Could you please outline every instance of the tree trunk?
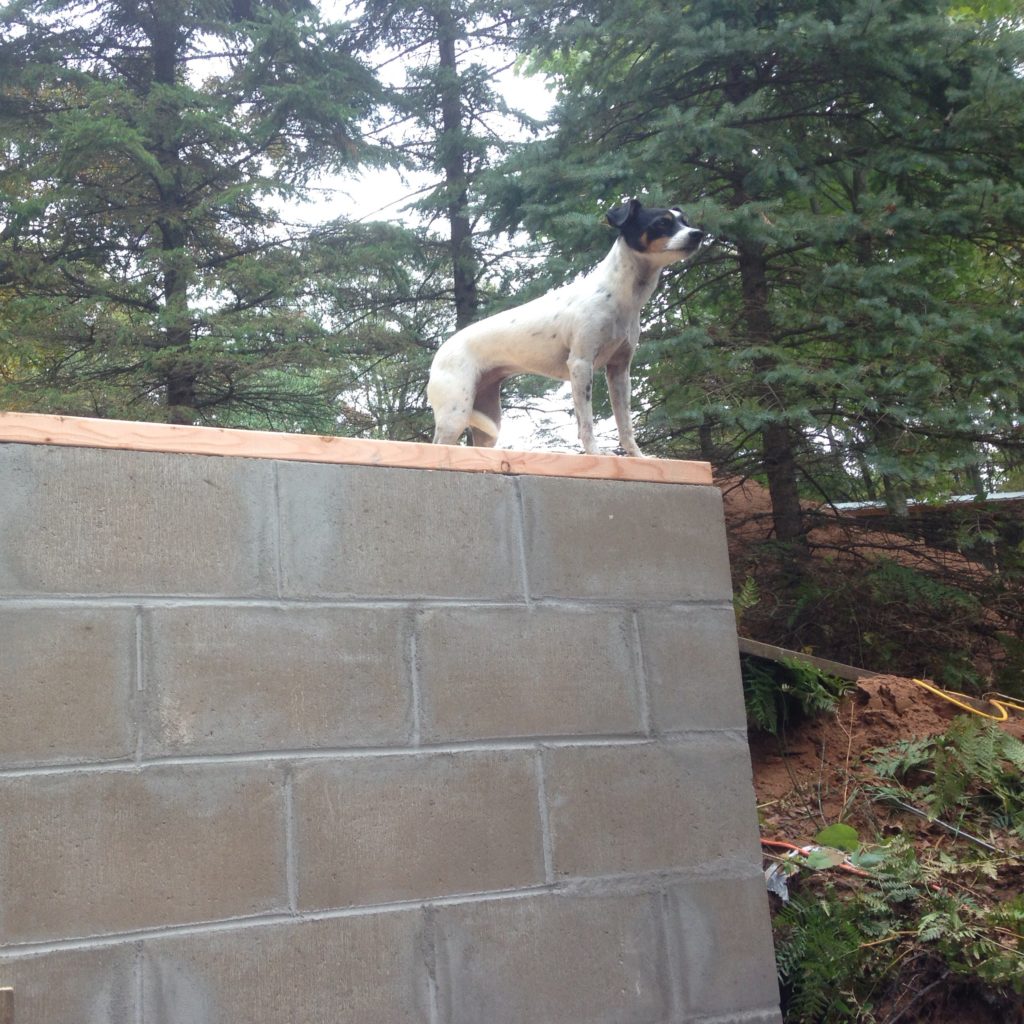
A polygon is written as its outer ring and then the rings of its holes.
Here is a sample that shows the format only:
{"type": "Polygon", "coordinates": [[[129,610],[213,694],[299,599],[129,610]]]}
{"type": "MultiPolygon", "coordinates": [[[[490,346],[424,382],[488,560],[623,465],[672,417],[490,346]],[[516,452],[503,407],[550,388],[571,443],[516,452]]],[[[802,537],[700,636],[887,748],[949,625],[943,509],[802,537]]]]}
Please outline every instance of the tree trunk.
{"type": "MultiPolygon", "coordinates": [[[[195,418],[198,375],[190,355],[192,322],[188,296],[190,277],[186,264],[185,200],[180,170],[181,109],[173,99],[164,99],[154,123],[154,152],[160,165],[158,185],[162,211],[156,222],[161,238],[161,273],[163,297],[163,324],[158,343],[168,421],[174,423],[193,423],[195,418]]],[[[174,17],[174,8],[155,7],[153,20],[144,25],[150,41],[154,83],[173,89],[176,83],[179,60],[180,28],[174,17]]]]}
{"type": "MultiPolygon", "coordinates": [[[[799,498],[793,429],[786,420],[784,401],[777,391],[763,379],[778,364],[774,356],[762,355],[753,360],[754,375],[762,382],[761,405],[772,417],[762,429],[762,460],[768,483],[776,539],[782,543],[806,546],[799,498]]],[[[767,262],[762,244],[746,240],[738,245],[738,253],[745,335],[749,344],[767,351],[775,339],[768,303],[767,262]]],[[[725,94],[731,104],[741,104],[759,87],[751,80],[749,69],[734,64],[728,71],[725,94]]],[[[733,181],[732,205],[738,209],[749,201],[742,178],[733,181]]]]}
{"type": "MultiPolygon", "coordinates": [[[[805,544],[799,493],[793,428],[784,419],[784,406],[776,390],[764,383],[761,403],[774,417],[762,429],[762,455],[771,501],[775,536],[780,542],[805,544]]],[[[745,243],[738,248],[745,331],[749,344],[766,349],[772,342],[772,327],[768,304],[767,265],[762,247],[745,243]]],[[[777,363],[773,357],[763,355],[754,360],[755,373],[762,380],[777,363]]]]}
{"type": "Polygon", "coordinates": [[[475,320],[479,303],[476,279],[477,265],[473,247],[468,194],[469,179],[464,148],[460,85],[458,74],[456,44],[459,37],[459,27],[449,2],[441,0],[435,14],[439,52],[440,78],[440,108],[442,129],[438,144],[440,163],[444,172],[453,274],[456,327],[460,329],[475,320]]]}
{"type": "Polygon", "coordinates": [[[701,423],[698,429],[698,433],[700,456],[702,460],[712,463],[715,461],[716,455],[714,441],[713,428],[711,423],[706,417],[701,423]]]}
{"type": "MultiPolygon", "coordinates": [[[[875,449],[886,454],[893,460],[899,453],[901,446],[905,441],[904,430],[901,424],[886,415],[881,415],[871,422],[869,436],[875,449]]],[[[905,519],[909,517],[909,502],[912,496],[911,483],[902,475],[881,473],[882,491],[888,512],[896,518],[905,519]]]]}

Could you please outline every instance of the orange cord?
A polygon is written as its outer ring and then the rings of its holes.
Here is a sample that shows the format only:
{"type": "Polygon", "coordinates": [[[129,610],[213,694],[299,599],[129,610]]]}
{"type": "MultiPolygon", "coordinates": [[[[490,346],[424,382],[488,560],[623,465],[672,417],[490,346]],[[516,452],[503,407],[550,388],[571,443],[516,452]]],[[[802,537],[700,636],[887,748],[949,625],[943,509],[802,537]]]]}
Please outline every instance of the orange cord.
{"type": "MultiPolygon", "coordinates": [[[[802,847],[787,841],[775,840],[771,840],[762,838],[760,841],[762,846],[776,847],[786,849],[800,853],[806,856],[809,851],[807,847],[802,847]]],[[[869,878],[873,877],[870,873],[851,864],[843,862],[836,866],[858,876],[869,878]]]]}

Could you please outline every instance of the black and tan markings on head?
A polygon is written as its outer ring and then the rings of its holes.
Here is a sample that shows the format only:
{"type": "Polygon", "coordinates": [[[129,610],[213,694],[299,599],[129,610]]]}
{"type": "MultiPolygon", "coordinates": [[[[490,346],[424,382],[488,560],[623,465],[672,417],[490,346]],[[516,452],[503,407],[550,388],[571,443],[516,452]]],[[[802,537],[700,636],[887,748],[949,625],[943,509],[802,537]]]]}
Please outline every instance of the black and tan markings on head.
{"type": "Polygon", "coordinates": [[[643,207],[639,200],[634,199],[627,203],[609,210],[606,216],[608,223],[617,228],[629,247],[643,253],[679,252],[683,255],[691,255],[699,246],[704,232],[690,226],[681,210],[674,208],[643,207]]]}

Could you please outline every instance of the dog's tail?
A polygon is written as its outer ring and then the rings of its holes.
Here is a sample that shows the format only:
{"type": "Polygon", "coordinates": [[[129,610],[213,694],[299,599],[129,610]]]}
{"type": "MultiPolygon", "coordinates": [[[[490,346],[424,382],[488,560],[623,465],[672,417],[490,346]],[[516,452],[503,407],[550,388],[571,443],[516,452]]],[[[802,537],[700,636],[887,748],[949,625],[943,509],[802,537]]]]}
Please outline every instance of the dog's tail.
{"type": "Polygon", "coordinates": [[[499,433],[499,429],[494,420],[478,409],[474,408],[471,413],[469,423],[470,427],[474,428],[496,439],[499,433]]]}

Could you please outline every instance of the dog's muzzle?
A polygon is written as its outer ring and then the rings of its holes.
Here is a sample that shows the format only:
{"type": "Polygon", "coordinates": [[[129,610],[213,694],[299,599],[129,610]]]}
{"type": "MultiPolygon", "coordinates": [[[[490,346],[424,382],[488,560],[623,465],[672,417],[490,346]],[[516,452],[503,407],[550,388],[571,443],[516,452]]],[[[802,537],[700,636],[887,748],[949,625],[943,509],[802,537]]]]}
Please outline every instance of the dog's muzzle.
{"type": "Polygon", "coordinates": [[[684,231],[677,233],[671,240],[667,247],[669,251],[680,253],[685,258],[692,256],[699,248],[704,238],[704,232],[694,228],[688,228],[684,231]]]}
{"type": "Polygon", "coordinates": [[[695,253],[699,248],[704,238],[704,232],[697,229],[693,229],[689,236],[684,241],[682,251],[684,255],[689,256],[695,253]]]}

